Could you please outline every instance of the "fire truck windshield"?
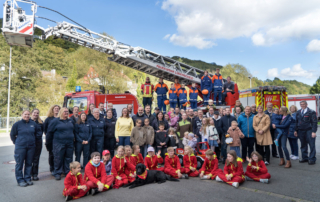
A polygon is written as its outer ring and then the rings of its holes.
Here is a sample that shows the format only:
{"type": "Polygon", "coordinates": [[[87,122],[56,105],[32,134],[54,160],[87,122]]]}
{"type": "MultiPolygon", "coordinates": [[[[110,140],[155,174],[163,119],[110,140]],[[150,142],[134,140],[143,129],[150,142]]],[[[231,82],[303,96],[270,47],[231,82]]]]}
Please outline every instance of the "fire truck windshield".
{"type": "Polygon", "coordinates": [[[79,112],[84,111],[88,110],[87,109],[87,97],[74,97],[72,98],[68,98],[67,104],[67,108],[68,108],[70,113],[72,113],[73,109],[73,107],[77,106],[78,108],[79,106],[79,112]]]}

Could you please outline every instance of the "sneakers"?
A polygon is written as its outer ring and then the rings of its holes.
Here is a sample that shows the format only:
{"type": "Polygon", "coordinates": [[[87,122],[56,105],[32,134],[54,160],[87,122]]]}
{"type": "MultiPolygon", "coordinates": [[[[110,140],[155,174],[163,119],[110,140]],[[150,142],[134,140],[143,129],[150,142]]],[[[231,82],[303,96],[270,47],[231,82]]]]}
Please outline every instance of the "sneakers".
{"type": "Polygon", "coordinates": [[[32,179],[34,181],[38,181],[39,180],[38,176],[33,176],[32,179]]]}
{"type": "Polygon", "coordinates": [[[56,175],[55,178],[57,180],[61,180],[61,176],[60,175],[56,175]]]}
{"type": "Polygon", "coordinates": [[[97,188],[95,188],[91,190],[91,195],[93,196],[97,194],[99,192],[97,188]]]}
{"type": "Polygon", "coordinates": [[[19,185],[17,186],[23,187],[27,187],[28,184],[25,182],[21,182],[17,184],[19,185]]]}
{"type": "Polygon", "coordinates": [[[27,186],[33,185],[33,183],[34,182],[30,181],[25,182],[29,185],[27,186]]]}
{"type": "Polygon", "coordinates": [[[292,157],[289,157],[293,160],[299,160],[299,157],[297,156],[292,155],[292,157]]]}
{"type": "Polygon", "coordinates": [[[216,181],[223,182],[223,180],[222,180],[217,176],[215,179],[216,181]]]}
{"type": "Polygon", "coordinates": [[[232,182],[232,186],[236,188],[240,187],[239,186],[239,183],[238,182],[234,182],[233,184],[232,182]]]}
{"type": "Polygon", "coordinates": [[[203,180],[209,180],[210,178],[206,175],[205,175],[201,178],[199,179],[203,180]]]}
{"type": "Polygon", "coordinates": [[[291,159],[295,156],[291,154],[290,157],[291,159]]]}
{"type": "Polygon", "coordinates": [[[269,165],[270,163],[267,161],[265,161],[265,165],[269,165]]]}
{"type": "Polygon", "coordinates": [[[182,174],[181,180],[182,179],[189,179],[189,176],[186,174],[182,174]]]}
{"type": "Polygon", "coordinates": [[[260,179],[260,182],[268,184],[269,182],[269,180],[267,179],[260,179]]]}
{"type": "Polygon", "coordinates": [[[276,140],[274,140],[275,145],[278,147],[279,146],[277,138],[276,140]]]}
{"type": "Polygon", "coordinates": [[[65,201],[69,201],[73,199],[73,198],[74,197],[70,196],[67,195],[65,199],[65,201]]]}
{"type": "Polygon", "coordinates": [[[246,181],[253,181],[253,179],[248,177],[249,176],[244,177],[246,178],[246,181]]]}

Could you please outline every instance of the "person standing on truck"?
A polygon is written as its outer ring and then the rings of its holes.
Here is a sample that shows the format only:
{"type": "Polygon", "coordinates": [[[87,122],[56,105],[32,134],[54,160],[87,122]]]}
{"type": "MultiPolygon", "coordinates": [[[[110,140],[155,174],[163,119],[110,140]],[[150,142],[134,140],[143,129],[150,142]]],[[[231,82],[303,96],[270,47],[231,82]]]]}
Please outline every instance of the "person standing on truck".
{"type": "Polygon", "coordinates": [[[174,82],[173,84],[172,82],[171,87],[169,91],[169,98],[170,108],[175,108],[177,106],[178,98],[178,89],[174,88],[174,82]]]}
{"type": "Polygon", "coordinates": [[[208,101],[210,97],[212,89],[212,80],[210,76],[209,77],[208,72],[206,69],[204,72],[204,76],[202,76],[201,81],[201,91],[206,90],[204,89],[208,90],[208,94],[204,95],[203,93],[203,96],[204,106],[207,106],[208,105],[208,101]]]}
{"type": "Polygon", "coordinates": [[[227,77],[227,81],[228,82],[224,83],[223,87],[222,100],[223,104],[226,104],[225,100],[227,96],[228,91],[229,92],[233,94],[235,93],[234,90],[234,84],[235,83],[231,82],[231,77],[229,76],[227,77]]]}
{"type": "Polygon", "coordinates": [[[130,140],[131,132],[134,127],[134,124],[132,118],[131,119],[128,113],[128,109],[127,108],[123,108],[121,117],[119,117],[116,123],[115,132],[116,142],[120,143],[119,144],[119,146],[123,146],[130,145],[130,140]]]}
{"type": "Polygon", "coordinates": [[[156,94],[157,92],[157,100],[159,109],[163,111],[165,114],[166,112],[166,105],[164,103],[165,100],[167,100],[167,95],[166,95],[169,90],[168,86],[163,82],[163,78],[159,78],[159,82],[160,83],[156,84],[155,89],[156,94]]]}
{"type": "Polygon", "coordinates": [[[196,82],[195,84],[193,81],[192,86],[189,90],[189,99],[191,107],[192,110],[196,110],[197,109],[197,105],[198,89],[196,87],[196,82]]]}
{"type": "Polygon", "coordinates": [[[222,76],[219,72],[220,72],[220,69],[218,68],[216,69],[216,73],[212,78],[213,88],[214,100],[214,104],[216,104],[216,100],[218,96],[218,104],[221,105],[222,103],[222,94],[223,88],[222,88],[224,84],[222,76]]]}
{"type": "Polygon", "coordinates": [[[317,127],[318,129],[317,123],[317,119],[316,112],[313,110],[307,107],[308,105],[306,101],[300,101],[300,103],[301,109],[296,112],[296,125],[294,135],[300,139],[301,143],[301,149],[302,159],[298,162],[303,163],[308,162],[309,165],[314,165],[316,161],[316,150],[315,146],[317,127]],[[308,144],[310,148],[310,153],[308,157],[308,144]]]}
{"type": "MultiPolygon", "coordinates": [[[[181,87],[180,82],[179,84],[179,79],[177,78],[175,78],[174,85],[175,90],[176,88],[177,93],[178,91],[181,87]]],[[[178,94],[177,100],[177,104],[180,109],[179,95],[178,94]]]]}
{"type": "Polygon", "coordinates": [[[110,151],[112,157],[114,156],[114,152],[116,144],[115,133],[115,127],[117,120],[115,116],[113,114],[113,110],[110,108],[109,108],[106,113],[105,124],[106,122],[106,131],[104,139],[104,150],[106,150],[110,151]]]}
{"type": "Polygon", "coordinates": [[[148,77],[146,77],[146,81],[144,85],[143,83],[141,86],[141,92],[143,96],[143,103],[144,109],[147,105],[152,106],[152,102],[154,89],[154,84],[153,86],[150,82],[150,78],[148,77]]]}
{"type": "Polygon", "coordinates": [[[136,113],[133,117],[132,115],[132,119],[135,127],[136,126],[136,122],[139,118],[142,122],[141,123],[141,127],[145,126],[144,125],[144,119],[148,117],[144,114],[144,109],[143,107],[139,107],[138,110],[137,115],[136,113]]]}
{"type": "Polygon", "coordinates": [[[44,133],[46,136],[46,147],[49,154],[48,160],[50,168],[50,171],[53,175],[54,167],[54,161],[53,148],[52,144],[47,144],[47,134],[48,128],[52,120],[55,120],[53,119],[58,118],[58,114],[60,110],[60,106],[58,105],[54,105],[52,106],[51,106],[47,114],[47,118],[46,118],[44,123],[43,125],[43,129],[44,133]]]}
{"type": "MultiPolygon", "coordinates": [[[[279,158],[279,156],[277,152],[277,148],[274,141],[276,137],[275,136],[275,130],[272,126],[272,124],[270,124],[270,131],[273,143],[272,146],[272,156],[275,158],[279,158]]],[[[272,120],[273,110],[273,104],[270,102],[268,102],[267,105],[267,110],[264,111],[265,114],[269,115],[270,119],[271,120],[272,120]]]]}
{"type": "Polygon", "coordinates": [[[186,106],[182,106],[189,100],[187,100],[188,94],[186,89],[185,88],[185,84],[182,84],[181,88],[178,90],[179,101],[180,103],[180,108],[186,110],[186,106]]]}
{"type": "Polygon", "coordinates": [[[91,125],[92,129],[92,136],[90,148],[90,153],[96,152],[102,153],[104,146],[104,139],[106,127],[105,121],[100,114],[100,112],[98,108],[94,108],[96,109],[93,109],[93,119],[89,120],[89,124],[91,125]]]}

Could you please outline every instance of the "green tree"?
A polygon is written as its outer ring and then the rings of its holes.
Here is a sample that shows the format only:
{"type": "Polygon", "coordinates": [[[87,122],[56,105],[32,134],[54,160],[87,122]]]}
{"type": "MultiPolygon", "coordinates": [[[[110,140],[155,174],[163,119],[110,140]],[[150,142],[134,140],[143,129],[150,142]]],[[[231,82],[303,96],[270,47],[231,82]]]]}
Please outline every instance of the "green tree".
{"type": "Polygon", "coordinates": [[[66,85],[66,89],[69,91],[74,91],[76,86],[77,86],[78,73],[77,70],[76,63],[76,59],[75,61],[74,59],[72,72],[68,80],[66,85]]]}
{"type": "Polygon", "coordinates": [[[320,76],[316,81],[316,82],[310,89],[310,94],[319,94],[320,92],[320,76]]]}

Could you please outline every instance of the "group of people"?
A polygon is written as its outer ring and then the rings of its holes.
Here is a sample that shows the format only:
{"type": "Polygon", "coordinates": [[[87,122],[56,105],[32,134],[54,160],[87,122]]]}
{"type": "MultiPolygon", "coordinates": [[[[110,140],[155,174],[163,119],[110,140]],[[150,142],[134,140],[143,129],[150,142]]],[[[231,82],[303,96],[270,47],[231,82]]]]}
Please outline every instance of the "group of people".
{"type": "Polygon", "coordinates": [[[170,108],[178,107],[185,110],[187,105],[190,104],[190,109],[196,110],[197,108],[199,89],[202,92],[206,89],[206,93],[203,93],[203,97],[204,106],[207,106],[212,92],[213,92],[213,105],[224,104],[228,92],[234,93],[234,84],[231,80],[230,76],[227,77],[227,81],[225,84],[219,70],[217,67],[215,75],[211,78],[208,73],[208,71],[205,71],[201,79],[201,89],[197,84],[193,82],[191,86],[187,92],[185,84],[180,84],[178,78],[175,78],[175,82],[171,84],[170,88],[164,83],[162,78],[159,78],[159,82],[155,86],[150,83],[150,79],[148,76],[145,83],[141,85],[141,92],[143,96],[143,106],[146,107],[147,105],[152,106],[153,92],[157,93],[157,98],[158,108],[166,114],[166,104],[170,105],[170,108]],[[165,102],[168,101],[168,103],[165,102]]]}

